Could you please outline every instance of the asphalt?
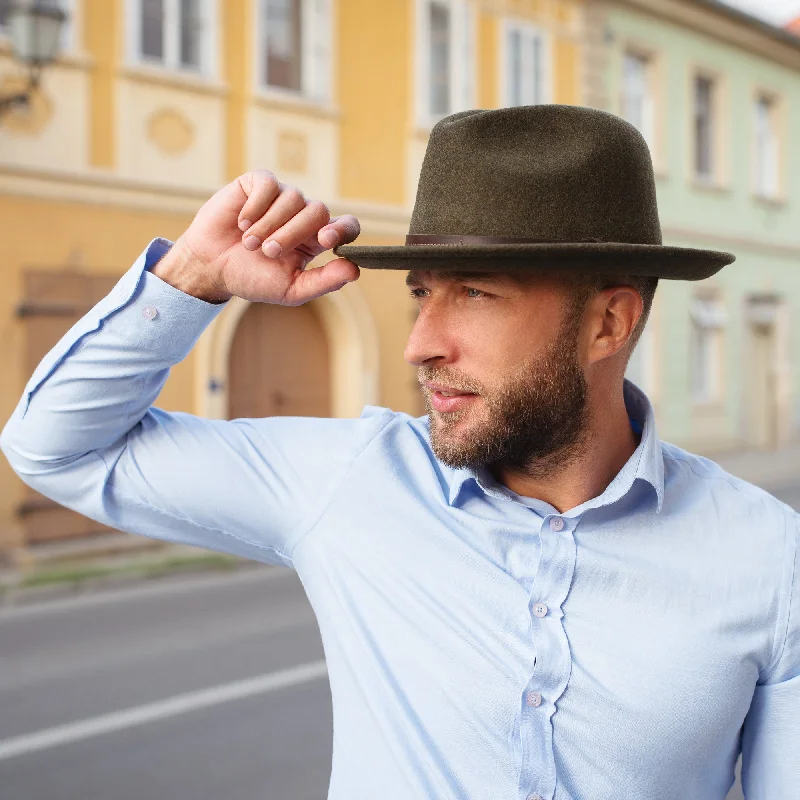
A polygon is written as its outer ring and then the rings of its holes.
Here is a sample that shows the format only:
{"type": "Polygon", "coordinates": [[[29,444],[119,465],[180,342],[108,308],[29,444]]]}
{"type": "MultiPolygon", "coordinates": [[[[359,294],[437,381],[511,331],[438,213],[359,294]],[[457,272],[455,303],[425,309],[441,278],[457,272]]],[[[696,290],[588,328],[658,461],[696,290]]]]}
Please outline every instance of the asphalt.
{"type": "Polygon", "coordinates": [[[1,800],[244,800],[290,798],[324,799],[329,781],[332,738],[331,700],[326,675],[318,668],[324,656],[313,613],[294,573],[278,567],[225,576],[181,578],[150,586],[100,592],[79,599],[4,610],[0,614],[0,793],[1,800]],[[256,677],[262,684],[241,690],[239,698],[225,699],[225,689],[256,677]],[[145,721],[118,712],[144,708],[153,711],[145,721]],[[311,678],[292,674],[293,668],[317,664],[311,678]],[[263,688],[274,675],[290,677],[276,688],[263,688]]]}

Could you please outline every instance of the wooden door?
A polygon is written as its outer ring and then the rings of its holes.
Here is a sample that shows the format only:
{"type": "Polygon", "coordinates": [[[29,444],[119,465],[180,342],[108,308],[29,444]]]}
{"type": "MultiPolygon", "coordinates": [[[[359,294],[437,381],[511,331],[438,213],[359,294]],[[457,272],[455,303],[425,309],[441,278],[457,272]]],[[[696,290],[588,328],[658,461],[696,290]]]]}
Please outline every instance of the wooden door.
{"type": "Polygon", "coordinates": [[[262,303],[252,303],[238,324],[231,347],[229,369],[229,419],[274,416],[308,416],[323,417],[331,415],[331,382],[329,346],[325,332],[311,302],[294,308],[262,303]]]}
{"type": "MultiPolygon", "coordinates": [[[[115,286],[120,276],[112,274],[85,274],[74,270],[58,271],[27,269],[23,276],[24,301],[16,308],[16,314],[24,323],[26,381],[30,377],[41,360],[57,343],[65,333],[115,286]]],[[[17,507],[17,515],[21,518],[26,542],[35,543],[107,533],[112,529],[55,503],[26,485],[23,502],[17,507]]]]}

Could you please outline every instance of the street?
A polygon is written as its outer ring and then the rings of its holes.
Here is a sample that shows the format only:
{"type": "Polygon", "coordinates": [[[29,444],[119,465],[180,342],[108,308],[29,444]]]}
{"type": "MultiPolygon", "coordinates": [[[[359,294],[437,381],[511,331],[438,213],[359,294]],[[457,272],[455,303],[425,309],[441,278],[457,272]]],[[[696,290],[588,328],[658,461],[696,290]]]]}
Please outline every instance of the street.
{"type": "Polygon", "coordinates": [[[243,800],[291,798],[317,800],[325,797],[330,773],[331,709],[329,690],[320,662],[323,655],[314,617],[294,572],[279,568],[249,570],[233,576],[187,578],[0,613],[0,797],[4,800],[158,800],[243,800]],[[191,692],[186,703],[153,709],[148,720],[105,720],[112,732],[87,732],[85,721],[125,709],[138,708],[191,692]],[[228,701],[219,691],[199,695],[198,690],[218,689],[252,677],[285,673],[276,689],[263,681],[228,701]],[[303,673],[284,672],[299,665],[313,665],[303,673]],[[84,729],[71,725],[58,736],[58,727],[84,721],[84,729]],[[46,734],[33,741],[19,738],[35,732],[46,734]]]}
{"type": "MultiPolygon", "coordinates": [[[[221,800],[323,800],[329,780],[332,738],[331,700],[324,669],[323,653],[314,616],[296,574],[283,568],[256,568],[229,575],[184,577],[0,611],[0,799],[5,800],[221,800]]],[[[775,494],[797,506],[799,490],[791,484],[775,494]]],[[[738,785],[727,800],[742,800],[738,785]]]]}

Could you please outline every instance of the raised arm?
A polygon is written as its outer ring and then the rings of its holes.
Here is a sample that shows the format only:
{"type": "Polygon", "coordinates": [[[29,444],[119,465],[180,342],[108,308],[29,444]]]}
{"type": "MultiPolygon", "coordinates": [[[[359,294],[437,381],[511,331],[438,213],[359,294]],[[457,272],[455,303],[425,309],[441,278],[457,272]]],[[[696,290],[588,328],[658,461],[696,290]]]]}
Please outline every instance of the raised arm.
{"type": "Polygon", "coordinates": [[[324,250],[358,236],[358,224],[353,216],[330,220],[324,204],[306,201],[298,191],[277,182],[270,172],[262,171],[242,176],[211,197],[175,244],[154,239],[108,295],[71,328],[36,368],[0,437],[0,447],[17,474],[34,489],[64,505],[112,527],[165,540],[185,542],[274,563],[291,564],[291,546],[322,511],[352,462],[387,420],[385,414],[368,413],[354,420],[277,417],[244,420],[206,420],[187,413],[169,413],[152,406],[173,366],[187,355],[198,338],[234,294],[253,301],[298,305],[358,278],[358,267],[342,259],[306,272],[307,262],[324,250]]]}

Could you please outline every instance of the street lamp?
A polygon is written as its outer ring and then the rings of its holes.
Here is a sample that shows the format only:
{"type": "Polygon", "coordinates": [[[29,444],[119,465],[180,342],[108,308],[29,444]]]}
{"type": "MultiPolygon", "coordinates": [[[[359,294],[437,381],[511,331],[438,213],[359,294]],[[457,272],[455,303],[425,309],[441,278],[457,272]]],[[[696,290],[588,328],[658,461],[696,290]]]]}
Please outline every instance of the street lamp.
{"type": "Polygon", "coordinates": [[[37,0],[19,0],[12,4],[7,17],[7,25],[13,56],[28,68],[28,83],[25,90],[0,98],[0,114],[5,113],[15,106],[28,104],[32,93],[39,85],[41,68],[55,60],[59,51],[61,29],[68,15],[55,5],[37,0]]]}

